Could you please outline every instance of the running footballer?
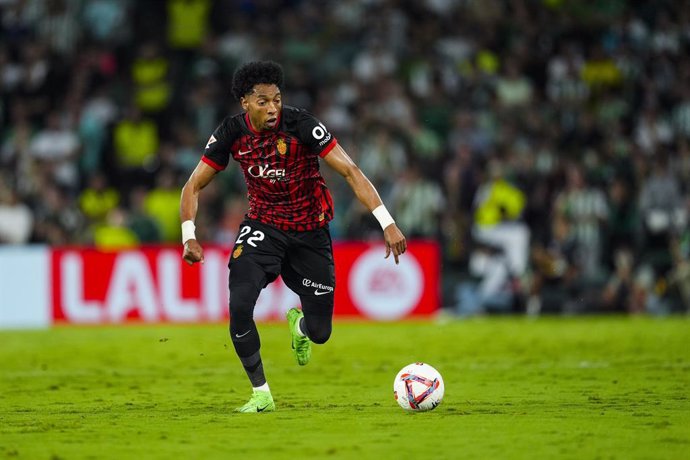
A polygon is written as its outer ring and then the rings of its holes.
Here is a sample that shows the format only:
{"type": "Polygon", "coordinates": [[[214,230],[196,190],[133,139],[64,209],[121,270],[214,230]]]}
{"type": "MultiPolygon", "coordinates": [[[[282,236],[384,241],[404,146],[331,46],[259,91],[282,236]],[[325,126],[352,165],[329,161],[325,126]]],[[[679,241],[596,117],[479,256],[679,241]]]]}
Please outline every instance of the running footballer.
{"type": "Polygon", "coordinates": [[[360,202],[370,210],[382,225],[387,257],[392,253],[396,263],[406,249],[406,239],[386,209],[374,187],[323,124],[307,111],[282,104],[283,71],[280,65],[269,60],[243,64],[233,75],[232,91],[244,111],[224,119],[210,137],[203,156],[182,189],[180,211],[184,249],[183,258],[190,265],[204,260],[202,245],[196,240],[194,221],[197,213],[199,193],[233,160],[242,171],[246,182],[249,210],[242,223],[229,261],[230,333],[235,350],[253,387],[253,393],[248,402],[235,410],[242,412],[270,412],[276,408],[265,377],[260,352],[260,338],[253,316],[254,307],[261,290],[281,275],[286,285],[300,297],[302,309],[290,308],[287,316],[294,354],[299,365],[307,364],[311,355],[311,343],[324,344],[331,335],[335,284],[334,261],[328,224],[334,215],[333,201],[319,170],[319,158],[345,178],[360,202]]]}

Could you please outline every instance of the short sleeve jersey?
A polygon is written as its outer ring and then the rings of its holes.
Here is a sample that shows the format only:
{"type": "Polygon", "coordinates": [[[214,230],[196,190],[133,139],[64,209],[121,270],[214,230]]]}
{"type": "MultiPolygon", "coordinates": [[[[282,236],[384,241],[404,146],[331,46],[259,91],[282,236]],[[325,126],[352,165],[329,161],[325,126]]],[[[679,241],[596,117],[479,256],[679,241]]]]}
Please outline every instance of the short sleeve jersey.
{"type": "Polygon", "coordinates": [[[202,161],[219,171],[227,167],[231,159],[238,163],[243,173],[247,186],[249,206],[248,217],[285,230],[309,231],[325,226],[333,217],[334,211],[332,198],[320,173],[318,157],[324,157],[336,146],[337,141],[321,122],[307,111],[284,105],[275,130],[258,132],[253,128],[246,113],[226,117],[216,129],[208,141],[202,161]]]}

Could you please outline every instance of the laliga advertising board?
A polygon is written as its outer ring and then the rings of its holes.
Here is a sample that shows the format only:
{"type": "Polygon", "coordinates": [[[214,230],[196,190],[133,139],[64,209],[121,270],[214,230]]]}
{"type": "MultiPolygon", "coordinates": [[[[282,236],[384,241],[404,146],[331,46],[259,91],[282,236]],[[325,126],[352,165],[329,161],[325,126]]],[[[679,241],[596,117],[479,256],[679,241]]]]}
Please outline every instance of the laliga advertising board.
{"type": "MultiPolygon", "coordinates": [[[[227,267],[229,249],[205,247],[205,263],[190,267],[182,262],[180,248],[147,247],[132,251],[104,252],[91,249],[52,249],[50,259],[50,299],[53,323],[106,324],[132,322],[204,322],[225,320],[228,316],[227,267]]],[[[434,242],[411,242],[397,267],[391,257],[384,260],[385,250],[381,244],[343,242],[334,244],[336,279],[335,316],[357,316],[377,320],[390,320],[433,314],[439,307],[440,258],[438,245],[434,242]]],[[[283,319],[287,309],[299,305],[299,298],[278,279],[263,290],[256,305],[255,316],[257,320],[283,319]]]]}

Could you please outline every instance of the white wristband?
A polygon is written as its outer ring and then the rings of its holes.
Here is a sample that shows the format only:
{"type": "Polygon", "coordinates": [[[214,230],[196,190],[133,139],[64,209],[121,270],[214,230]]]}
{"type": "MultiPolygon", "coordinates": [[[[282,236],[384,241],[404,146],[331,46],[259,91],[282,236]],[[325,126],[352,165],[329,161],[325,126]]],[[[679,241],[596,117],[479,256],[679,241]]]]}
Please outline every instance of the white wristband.
{"type": "Polygon", "coordinates": [[[381,226],[381,228],[385,230],[387,227],[395,222],[394,220],[384,205],[382,204],[372,211],[372,213],[376,218],[381,226]]]}
{"type": "Polygon", "coordinates": [[[188,240],[192,239],[196,239],[195,232],[195,223],[191,220],[186,220],[181,224],[182,232],[182,243],[185,244],[188,240]]]}

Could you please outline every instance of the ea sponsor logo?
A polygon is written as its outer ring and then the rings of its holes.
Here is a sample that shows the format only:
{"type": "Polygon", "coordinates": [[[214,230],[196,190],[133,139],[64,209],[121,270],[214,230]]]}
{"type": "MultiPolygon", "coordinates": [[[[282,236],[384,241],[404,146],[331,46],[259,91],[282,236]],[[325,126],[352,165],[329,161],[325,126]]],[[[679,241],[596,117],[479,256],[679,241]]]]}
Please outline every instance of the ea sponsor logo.
{"type": "Polygon", "coordinates": [[[403,317],[411,311],[418,304],[423,292],[423,273],[416,259],[409,253],[400,258],[399,265],[392,264],[389,259],[384,259],[382,255],[383,249],[379,246],[370,249],[361,255],[354,264],[352,268],[348,289],[353,302],[357,308],[371,318],[386,320],[391,320],[403,317]]]}

